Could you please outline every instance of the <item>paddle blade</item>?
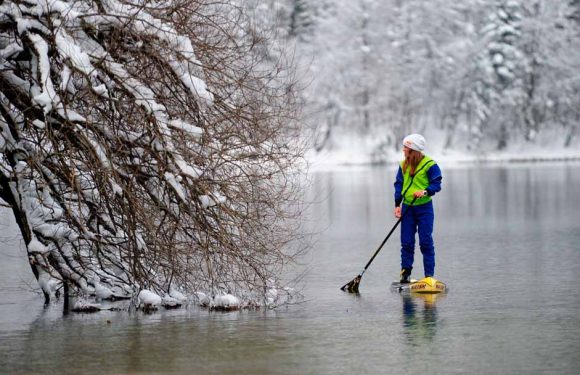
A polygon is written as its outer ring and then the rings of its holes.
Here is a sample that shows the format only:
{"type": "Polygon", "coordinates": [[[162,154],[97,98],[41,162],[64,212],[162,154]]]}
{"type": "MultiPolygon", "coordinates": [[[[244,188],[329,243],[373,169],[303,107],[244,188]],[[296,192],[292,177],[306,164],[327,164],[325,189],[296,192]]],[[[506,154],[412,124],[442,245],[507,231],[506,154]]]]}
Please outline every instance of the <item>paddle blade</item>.
{"type": "Polygon", "coordinates": [[[361,274],[354,278],[354,279],[343,286],[341,288],[342,291],[345,291],[351,293],[359,293],[359,287],[361,280],[361,274]]]}

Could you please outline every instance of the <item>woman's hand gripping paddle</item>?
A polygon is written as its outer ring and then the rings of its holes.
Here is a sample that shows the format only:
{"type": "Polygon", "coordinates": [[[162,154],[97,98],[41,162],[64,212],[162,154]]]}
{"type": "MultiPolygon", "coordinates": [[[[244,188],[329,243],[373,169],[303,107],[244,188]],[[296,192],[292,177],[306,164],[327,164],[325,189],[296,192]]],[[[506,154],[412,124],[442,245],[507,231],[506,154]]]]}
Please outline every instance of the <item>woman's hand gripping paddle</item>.
{"type": "Polygon", "coordinates": [[[350,293],[359,293],[359,286],[363,275],[380,251],[389,238],[413,205],[417,197],[415,197],[412,201],[407,210],[405,210],[399,219],[395,224],[386,237],[382,242],[371,258],[365,266],[363,270],[352,280],[344,285],[340,288],[342,291],[346,291],[350,293]]]}

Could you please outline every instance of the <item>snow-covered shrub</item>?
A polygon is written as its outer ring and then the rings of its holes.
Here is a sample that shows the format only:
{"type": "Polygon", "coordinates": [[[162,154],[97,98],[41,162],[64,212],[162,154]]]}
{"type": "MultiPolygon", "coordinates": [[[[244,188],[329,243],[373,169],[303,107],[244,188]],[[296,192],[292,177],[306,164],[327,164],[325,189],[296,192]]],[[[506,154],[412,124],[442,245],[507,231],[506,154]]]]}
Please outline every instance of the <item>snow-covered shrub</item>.
{"type": "Polygon", "coordinates": [[[71,309],[71,311],[75,312],[79,312],[88,313],[97,312],[102,310],[102,306],[100,304],[96,304],[88,302],[86,299],[81,298],[77,300],[76,300],[71,309]]]}
{"type": "Polygon", "coordinates": [[[138,296],[138,307],[142,309],[143,311],[148,312],[157,310],[162,303],[162,298],[154,292],[145,289],[141,290],[138,296]]]}
{"type": "Polygon", "coordinates": [[[230,294],[221,294],[214,297],[213,301],[210,305],[210,309],[224,311],[231,311],[240,309],[241,305],[240,300],[236,297],[230,294]]]}

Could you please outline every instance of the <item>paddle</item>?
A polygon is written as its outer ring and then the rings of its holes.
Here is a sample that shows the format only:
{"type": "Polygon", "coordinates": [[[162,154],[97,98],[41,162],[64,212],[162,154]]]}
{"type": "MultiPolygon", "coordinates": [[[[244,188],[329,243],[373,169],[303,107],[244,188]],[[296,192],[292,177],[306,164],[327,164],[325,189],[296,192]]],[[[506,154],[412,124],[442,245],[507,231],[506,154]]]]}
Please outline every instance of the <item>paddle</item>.
{"type": "Polygon", "coordinates": [[[359,293],[359,286],[363,275],[380,251],[389,238],[400,223],[404,217],[410,210],[414,203],[417,198],[416,196],[412,201],[407,210],[403,212],[401,216],[390,231],[386,237],[375,252],[362,271],[352,280],[340,288],[343,291],[347,291],[350,293],[359,293]]]}

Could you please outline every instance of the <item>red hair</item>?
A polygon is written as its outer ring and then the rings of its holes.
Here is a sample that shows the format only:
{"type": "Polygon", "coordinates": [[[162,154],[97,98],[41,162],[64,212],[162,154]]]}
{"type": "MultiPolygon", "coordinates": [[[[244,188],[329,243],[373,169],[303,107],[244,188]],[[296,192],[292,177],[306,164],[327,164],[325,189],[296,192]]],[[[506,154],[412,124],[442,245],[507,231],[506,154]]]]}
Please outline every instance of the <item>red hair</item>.
{"type": "Polygon", "coordinates": [[[408,154],[403,163],[403,173],[406,173],[408,167],[409,168],[410,166],[410,175],[414,175],[417,167],[420,162],[423,158],[424,156],[422,152],[414,150],[409,148],[408,154]]]}

